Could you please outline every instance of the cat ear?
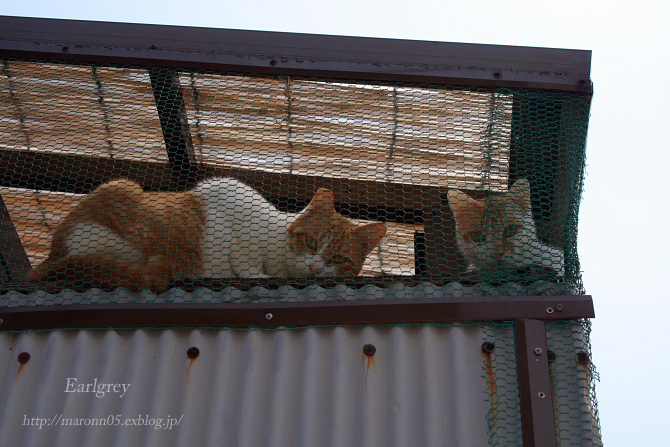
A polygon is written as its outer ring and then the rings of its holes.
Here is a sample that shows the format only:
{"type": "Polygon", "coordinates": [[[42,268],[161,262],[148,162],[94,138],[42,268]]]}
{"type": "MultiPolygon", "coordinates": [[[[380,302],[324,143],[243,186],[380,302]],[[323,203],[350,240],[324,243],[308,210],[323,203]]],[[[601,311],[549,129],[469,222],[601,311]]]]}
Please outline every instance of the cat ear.
{"type": "Polygon", "coordinates": [[[530,195],[530,185],[527,179],[519,179],[512,186],[509,190],[507,194],[507,200],[511,200],[521,208],[525,212],[531,212],[530,195]]]}
{"type": "Polygon", "coordinates": [[[334,211],[334,197],[332,191],[324,188],[320,188],[310,202],[310,203],[306,209],[307,212],[312,213],[317,213],[332,214],[334,211]]]}
{"type": "Polygon", "coordinates": [[[362,256],[365,257],[378,245],[382,238],[386,235],[387,229],[385,225],[381,223],[371,223],[357,228],[352,231],[352,237],[361,242],[362,256]]]}
{"type": "Polygon", "coordinates": [[[448,201],[455,219],[458,221],[469,221],[473,216],[473,221],[479,215],[486,211],[486,207],[484,203],[469,196],[465,193],[456,189],[450,189],[448,192],[448,201]]]}

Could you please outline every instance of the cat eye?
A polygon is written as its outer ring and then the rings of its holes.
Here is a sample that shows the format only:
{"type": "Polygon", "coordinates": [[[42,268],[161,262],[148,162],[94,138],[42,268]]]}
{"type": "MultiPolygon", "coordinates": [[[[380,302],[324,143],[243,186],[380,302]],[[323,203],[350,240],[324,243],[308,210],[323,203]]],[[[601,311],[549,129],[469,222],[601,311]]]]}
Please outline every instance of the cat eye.
{"type": "Polygon", "coordinates": [[[307,248],[314,251],[317,249],[318,245],[317,241],[314,237],[309,235],[305,235],[304,238],[304,242],[307,248]]]}
{"type": "Polygon", "coordinates": [[[343,264],[346,262],[346,258],[344,256],[340,255],[333,255],[331,258],[331,262],[335,264],[343,264]]]}

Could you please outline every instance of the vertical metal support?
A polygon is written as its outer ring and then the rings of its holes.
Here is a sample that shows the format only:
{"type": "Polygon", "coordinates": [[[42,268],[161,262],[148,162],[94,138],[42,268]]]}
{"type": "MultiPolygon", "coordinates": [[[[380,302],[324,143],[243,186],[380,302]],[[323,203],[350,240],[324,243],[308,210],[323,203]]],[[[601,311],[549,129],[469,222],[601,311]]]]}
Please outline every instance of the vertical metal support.
{"type": "Polygon", "coordinates": [[[197,163],[188,124],[184,100],[177,72],[171,68],[153,67],[150,71],[151,80],[159,117],[173,174],[170,189],[188,189],[197,181],[198,171],[197,163]]]}
{"type": "Polygon", "coordinates": [[[515,321],[515,333],[517,352],[517,359],[519,374],[519,383],[523,438],[525,447],[552,447],[557,446],[557,439],[553,407],[545,324],[542,320],[520,319],[515,321]]]}
{"type": "Polygon", "coordinates": [[[31,265],[8,211],[1,196],[0,197],[0,282],[5,283],[19,280],[25,276],[25,274],[31,270],[31,265]]]}

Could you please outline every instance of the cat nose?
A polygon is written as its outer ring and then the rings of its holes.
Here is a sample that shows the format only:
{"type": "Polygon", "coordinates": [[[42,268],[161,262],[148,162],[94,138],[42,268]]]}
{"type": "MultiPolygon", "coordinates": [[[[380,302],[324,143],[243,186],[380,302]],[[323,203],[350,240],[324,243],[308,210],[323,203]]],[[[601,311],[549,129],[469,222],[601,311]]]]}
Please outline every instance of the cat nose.
{"type": "Polygon", "coordinates": [[[317,274],[319,274],[323,272],[323,270],[320,266],[314,265],[310,265],[308,268],[310,273],[317,274]]]}

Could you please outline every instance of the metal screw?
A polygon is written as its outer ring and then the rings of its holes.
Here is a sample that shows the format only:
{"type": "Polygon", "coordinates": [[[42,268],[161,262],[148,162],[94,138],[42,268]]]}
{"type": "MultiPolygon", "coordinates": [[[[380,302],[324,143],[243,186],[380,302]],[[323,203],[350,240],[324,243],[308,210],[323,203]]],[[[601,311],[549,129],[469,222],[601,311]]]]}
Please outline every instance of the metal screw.
{"type": "Polygon", "coordinates": [[[150,47],[150,49],[154,50],[158,48],[156,44],[152,44],[150,47]]]}
{"type": "Polygon", "coordinates": [[[551,307],[550,307],[546,309],[546,311],[548,314],[552,314],[554,311],[555,310],[551,307]]]}
{"type": "Polygon", "coordinates": [[[376,352],[376,348],[374,345],[370,344],[365,344],[363,347],[363,353],[370,356],[374,355],[376,352]]]}
{"type": "Polygon", "coordinates": [[[30,354],[27,352],[23,352],[18,355],[17,360],[20,364],[24,364],[28,362],[30,359],[30,354]]]}
{"type": "Polygon", "coordinates": [[[4,320],[2,319],[0,319],[0,324],[1,326],[4,322],[4,320]]]}
{"type": "Polygon", "coordinates": [[[535,355],[539,355],[538,356],[542,354],[543,352],[544,351],[540,348],[538,347],[537,346],[534,350],[535,355]]]}
{"type": "Polygon", "coordinates": [[[558,312],[562,312],[564,308],[563,304],[558,303],[555,307],[558,312]]]}
{"type": "Polygon", "coordinates": [[[190,359],[196,359],[199,355],[200,352],[198,348],[196,347],[190,347],[187,351],[187,357],[190,359]]]}
{"type": "Polygon", "coordinates": [[[272,66],[275,66],[277,63],[278,62],[274,59],[273,58],[270,62],[271,67],[272,66]]]}
{"type": "Polygon", "coordinates": [[[543,392],[539,392],[538,394],[538,398],[539,396],[542,400],[543,399],[546,397],[546,394],[543,392]]]}
{"type": "Polygon", "coordinates": [[[493,352],[495,348],[495,344],[492,342],[484,342],[482,345],[482,352],[485,353],[491,353],[493,352]]]}
{"type": "Polygon", "coordinates": [[[495,72],[494,71],[493,76],[496,79],[500,79],[502,76],[503,75],[499,72],[495,72]]]}
{"type": "Polygon", "coordinates": [[[269,321],[273,319],[273,317],[274,317],[272,313],[268,313],[265,315],[265,319],[269,321]]]}
{"type": "Polygon", "coordinates": [[[66,45],[62,47],[62,51],[64,52],[68,52],[69,50],[69,46],[66,45]]]}

